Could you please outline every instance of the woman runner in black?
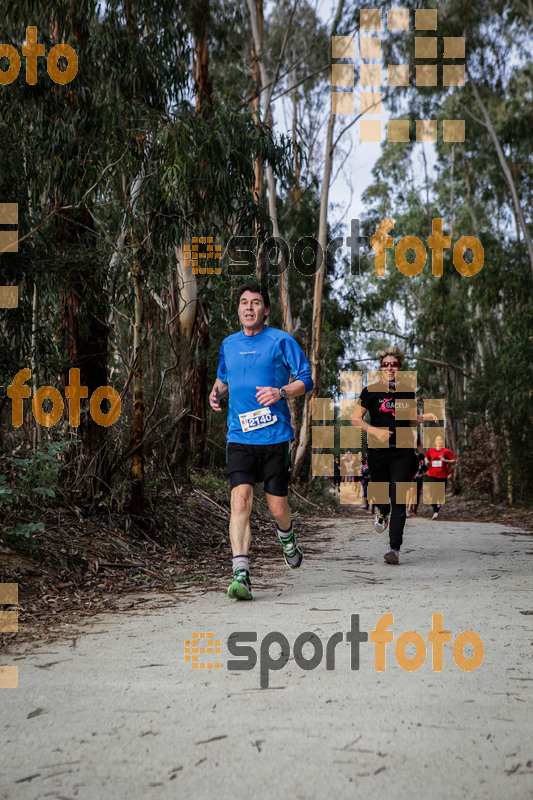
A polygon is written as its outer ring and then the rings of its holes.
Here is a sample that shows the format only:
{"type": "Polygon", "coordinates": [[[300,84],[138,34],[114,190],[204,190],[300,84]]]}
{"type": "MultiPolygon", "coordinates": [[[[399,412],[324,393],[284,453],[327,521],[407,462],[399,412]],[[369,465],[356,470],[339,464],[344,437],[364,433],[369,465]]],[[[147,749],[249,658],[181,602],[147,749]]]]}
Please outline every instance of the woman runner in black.
{"type": "Polygon", "coordinates": [[[414,448],[414,442],[407,446],[409,433],[402,434],[398,429],[414,427],[424,421],[439,421],[433,413],[416,414],[415,392],[407,388],[402,390],[401,370],[405,355],[398,347],[392,347],[378,353],[381,370],[380,381],[364,388],[352,416],[352,424],[370,434],[367,455],[372,482],[388,482],[390,503],[379,504],[374,523],[376,532],[383,532],[389,524],[390,549],[384,555],[385,563],[398,564],[406,516],[406,504],[396,500],[396,483],[410,481],[418,466],[418,461],[414,448]],[[370,414],[370,425],[362,419],[368,410],[370,414]],[[377,441],[373,448],[371,442],[372,436],[377,441]],[[378,442],[386,446],[376,446],[378,442]]]}

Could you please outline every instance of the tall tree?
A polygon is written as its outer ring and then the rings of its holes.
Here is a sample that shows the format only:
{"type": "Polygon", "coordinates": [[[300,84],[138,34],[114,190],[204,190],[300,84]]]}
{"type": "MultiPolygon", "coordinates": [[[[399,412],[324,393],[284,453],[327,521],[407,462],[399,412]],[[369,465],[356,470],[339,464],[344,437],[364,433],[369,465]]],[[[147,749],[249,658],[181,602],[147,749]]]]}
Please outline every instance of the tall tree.
{"type": "MultiPolygon", "coordinates": [[[[312,329],[310,357],[309,359],[314,386],[313,391],[305,396],[304,405],[293,467],[293,474],[296,479],[300,474],[309,445],[312,415],[311,410],[314,397],[320,394],[320,369],[321,359],[323,314],[322,309],[324,276],[327,265],[326,253],[327,247],[329,192],[330,186],[334,149],[333,134],[334,134],[335,116],[330,109],[327,131],[324,168],[320,201],[320,212],[318,228],[318,243],[313,300],[312,329]]],[[[336,36],[341,21],[344,5],[344,0],[339,0],[336,12],[331,29],[331,37],[336,36]]]]}

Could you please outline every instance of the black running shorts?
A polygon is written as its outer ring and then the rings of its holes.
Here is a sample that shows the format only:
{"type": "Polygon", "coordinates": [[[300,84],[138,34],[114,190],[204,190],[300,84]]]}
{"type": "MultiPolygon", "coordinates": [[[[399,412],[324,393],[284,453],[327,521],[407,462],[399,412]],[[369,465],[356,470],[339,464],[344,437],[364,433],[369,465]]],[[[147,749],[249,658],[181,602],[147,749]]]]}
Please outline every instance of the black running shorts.
{"type": "Polygon", "coordinates": [[[273,444],[261,445],[243,444],[231,442],[227,443],[227,471],[231,489],[240,484],[249,484],[253,486],[257,482],[264,482],[264,492],[272,495],[284,497],[288,495],[288,490],[290,470],[290,441],[273,444]]]}

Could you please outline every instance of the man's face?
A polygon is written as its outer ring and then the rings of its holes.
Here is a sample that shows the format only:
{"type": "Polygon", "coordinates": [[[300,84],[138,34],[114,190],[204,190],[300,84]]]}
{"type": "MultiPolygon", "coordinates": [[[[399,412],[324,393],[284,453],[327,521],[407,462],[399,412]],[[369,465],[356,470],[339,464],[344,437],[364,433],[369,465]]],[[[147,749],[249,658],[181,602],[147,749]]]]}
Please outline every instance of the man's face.
{"type": "Polygon", "coordinates": [[[438,451],[444,447],[444,441],[442,437],[441,436],[437,436],[435,440],[435,446],[438,451]]]}
{"type": "Polygon", "coordinates": [[[257,293],[246,290],[242,295],[239,302],[238,312],[240,322],[244,330],[248,332],[252,332],[263,328],[265,323],[265,317],[269,312],[270,309],[266,309],[262,295],[257,293]]]}

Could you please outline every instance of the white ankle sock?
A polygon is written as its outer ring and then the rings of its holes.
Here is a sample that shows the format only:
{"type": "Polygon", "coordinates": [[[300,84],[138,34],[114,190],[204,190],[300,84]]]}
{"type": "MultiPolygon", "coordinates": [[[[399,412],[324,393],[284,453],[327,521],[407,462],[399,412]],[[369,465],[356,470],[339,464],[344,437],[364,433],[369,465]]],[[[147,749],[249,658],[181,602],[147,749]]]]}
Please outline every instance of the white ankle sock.
{"type": "Polygon", "coordinates": [[[232,557],[232,564],[234,573],[238,569],[245,569],[249,574],[249,555],[238,555],[232,557]]]}
{"type": "Polygon", "coordinates": [[[290,539],[294,532],[293,529],[292,520],[291,523],[289,530],[284,530],[280,528],[276,521],[276,528],[278,535],[278,537],[284,540],[290,539]]]}

